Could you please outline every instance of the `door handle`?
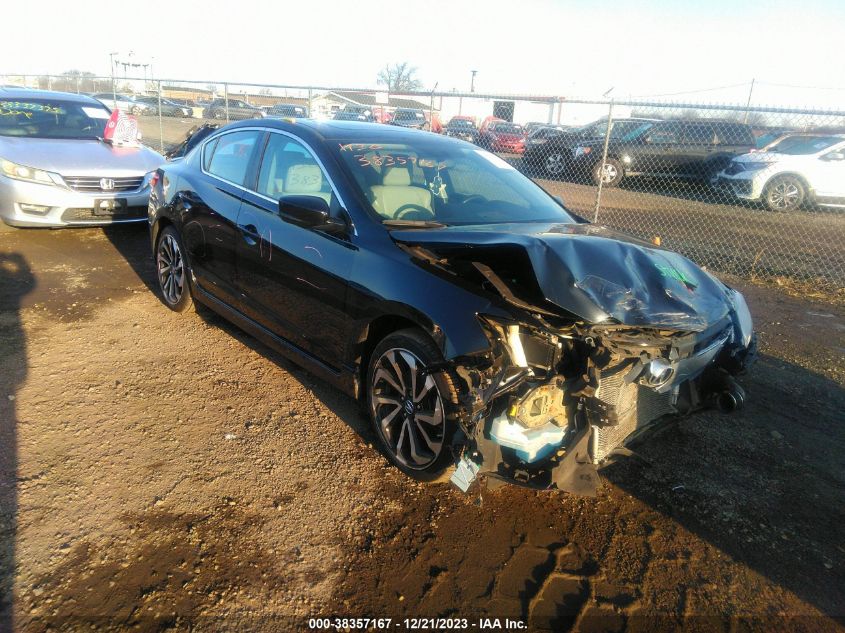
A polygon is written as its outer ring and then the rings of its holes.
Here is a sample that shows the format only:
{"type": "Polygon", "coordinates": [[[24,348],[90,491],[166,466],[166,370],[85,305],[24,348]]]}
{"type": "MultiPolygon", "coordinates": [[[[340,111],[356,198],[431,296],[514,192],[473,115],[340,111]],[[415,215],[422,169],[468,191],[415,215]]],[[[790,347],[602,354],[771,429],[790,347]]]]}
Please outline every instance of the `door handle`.
{"type": "Polygon", "coordinates": [[[259,235],[256,226],[252,224],[245,225],[237,225],[240,231],[245,242],[251,246],[256,245],[258,240],[259,235]]]}

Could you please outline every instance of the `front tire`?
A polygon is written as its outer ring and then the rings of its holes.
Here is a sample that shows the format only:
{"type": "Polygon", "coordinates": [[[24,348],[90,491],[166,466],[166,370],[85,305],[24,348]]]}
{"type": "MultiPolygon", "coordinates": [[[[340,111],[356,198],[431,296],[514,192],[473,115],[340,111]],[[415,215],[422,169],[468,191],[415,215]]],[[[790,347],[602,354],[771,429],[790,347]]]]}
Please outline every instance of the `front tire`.
{"type": "Polygon", "coordinates": [[[167,307],[176,312],[184,312],[193,306],[189,280],[189,267],[185,257],[185,250],[179,232],[172,226],[166,226],[159,236],[156,249],[156,264],[157,276],[162,299],[167,307]]]}
{"type": "Polygon", "coordinates": [[[428,367],[442,362],[442,355],[432,340],[419,330],[405,329],[389,335],[378,344],[371,355],[367,375],[367,407],[373,427],[386,455],[402,472],[415,479],[429,481],[436,480],[453,461],[450,447],[454,426],[449,416],[457,400],[454,384],[448,374],[441,371],[429,373],[428,367]]]}
{"type": "Polygon", "coordinates": [[[555,151],[549,154],[543,162],[545,171],[549,176],[558,177],[562,175],[566,169],[566,159],[563,153],[555,151]]]}
{"type": "Polygon", "coordinates": [[[624,176],[624,167],[617,159],[607,158],[603,165],[601,162],[596,163],[593,169],[592,176],[594,184],[598,185],[600,181],[604,187],[615,187],[620,184],[624,176]]]}
{"type": "Polygon", "coordinates": [[[767,208],[771,211],[792,211],[798,209],[803,203],[807,192],[804,184],[798,177],[787,175],[775,177],[766,187],[763,196],[764,202],[767,208]]]}

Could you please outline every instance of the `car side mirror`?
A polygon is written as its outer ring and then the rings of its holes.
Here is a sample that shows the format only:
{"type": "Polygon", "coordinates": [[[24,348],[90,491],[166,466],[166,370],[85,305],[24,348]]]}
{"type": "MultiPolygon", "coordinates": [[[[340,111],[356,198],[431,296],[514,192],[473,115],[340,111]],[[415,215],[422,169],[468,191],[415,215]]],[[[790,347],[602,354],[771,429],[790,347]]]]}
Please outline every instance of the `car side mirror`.
{"type": "Polygon", "coordinates": [[[822,159],[826,161],[841,161],[845,160],[845,152],[839,151],[835,151],[822,156],[822,159]]]}
{"type": "Polygon", "coordinates": [[[306,195],[290,195],[279,198],[279,212],[282,219],[287,222],[305,228],[320,230],[333,235],[344,234],[347,230],[346,222],[331,216],[329,205],[323,197],[306,195]]]}

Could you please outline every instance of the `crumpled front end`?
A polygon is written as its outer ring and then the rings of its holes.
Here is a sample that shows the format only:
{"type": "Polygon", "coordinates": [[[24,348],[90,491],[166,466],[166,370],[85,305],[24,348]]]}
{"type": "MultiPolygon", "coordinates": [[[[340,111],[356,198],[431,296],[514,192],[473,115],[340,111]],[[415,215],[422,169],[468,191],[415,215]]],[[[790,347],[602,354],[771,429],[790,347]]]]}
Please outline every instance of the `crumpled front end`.
{"type": "Polygon", "coordinates": [[[465,491],[479,474],[538,488],[555,488],[581,494],[595,494],[599,469],[618,455],[631,454],[626,446],[668,415],[689,413],[710,406],[729,412],[742,406],[746,395],[734,378],[753,362],[756,350],[751,317],[743,296],[679,255],[632,240],[615,239],[600,227],[545,227],[518,235],[482,235],[472,244],[468,231],[450,239],[448,230],[418,238],[407,252],[437,273],[458,276],[464,284],[474,282],[491,295],[491,314],[477,315],[491,346],[478,356],[451,359],[446,365],[459,387],[461,432],[453,445],[457,466],[452,482],[465,491]]]}
{"type": "Polygon", "coordinates": [[[625,446],[667,415],[688,413],[714,405],[727,413],[741,407],[746,395],[732,376],[745,370],[755,357],[755,343],[748,319],[742,317],[744,302],[736,292],[737,309],[726,318],[702,332],[689,333],[613,326],[576,326],[555,331],[538,328],[535,324],[498,322],[484,317],[493,345],[495,360],[487,369],[458,367],[458,374],[466,379],[464,387],[468,415],[464,419],[465,440],[453,481],[464,490],[479,473],[537,488],[555,488],[580,494],[593,495],[598,484],[597,471],[615,456],[629,454],[625,446]]]}

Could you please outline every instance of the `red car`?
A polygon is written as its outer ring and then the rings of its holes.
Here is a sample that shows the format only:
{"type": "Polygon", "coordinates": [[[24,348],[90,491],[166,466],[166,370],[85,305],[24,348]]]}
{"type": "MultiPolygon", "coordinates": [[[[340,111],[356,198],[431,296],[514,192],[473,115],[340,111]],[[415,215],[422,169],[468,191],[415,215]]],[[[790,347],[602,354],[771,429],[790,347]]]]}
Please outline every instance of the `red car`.
{"type": "Polygon", "coordinates": [[[525,138],[522,126],[516,124],[503,121],[497,121],[491,123],[480,135],[480,145],[494,152],[510,153],[521,154],[525,152],[525,138]]]}

